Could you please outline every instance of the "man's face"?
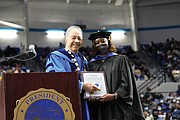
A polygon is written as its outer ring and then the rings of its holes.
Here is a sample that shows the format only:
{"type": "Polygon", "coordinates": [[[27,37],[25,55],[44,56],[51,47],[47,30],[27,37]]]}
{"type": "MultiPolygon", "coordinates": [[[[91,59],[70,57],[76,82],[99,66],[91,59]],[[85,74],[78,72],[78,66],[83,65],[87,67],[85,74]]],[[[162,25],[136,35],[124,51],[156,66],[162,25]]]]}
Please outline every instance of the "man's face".
{"type": "Polygon", "coordinates": [[[74,29],[70,31],[69,30],[68,36],[67,34],[65,41],[67,49],[68,48],[73,52],[77,52],[82,45],[82,34],[79,30],[75,29],[74,29]]]}

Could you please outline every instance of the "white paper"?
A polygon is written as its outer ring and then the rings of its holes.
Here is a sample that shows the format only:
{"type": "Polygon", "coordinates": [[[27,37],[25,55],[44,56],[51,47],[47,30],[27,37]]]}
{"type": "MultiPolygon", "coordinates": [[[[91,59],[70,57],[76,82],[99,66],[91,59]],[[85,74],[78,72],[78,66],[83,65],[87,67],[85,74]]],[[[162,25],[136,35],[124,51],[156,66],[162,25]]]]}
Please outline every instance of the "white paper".
{"type": "Polygon", "coordinates": [[[102,72],[83,72],[82,76],[84,81],[85,82],[92,83],[97,86],[100,90],[101,91],[95,91],[95,92],[90,94],[89,92],[85,92],[84,98],[96,97],[100,97],[104,95],[105,94],[107,94],[106,86],[105,81],[104,73],[102,72]]]}

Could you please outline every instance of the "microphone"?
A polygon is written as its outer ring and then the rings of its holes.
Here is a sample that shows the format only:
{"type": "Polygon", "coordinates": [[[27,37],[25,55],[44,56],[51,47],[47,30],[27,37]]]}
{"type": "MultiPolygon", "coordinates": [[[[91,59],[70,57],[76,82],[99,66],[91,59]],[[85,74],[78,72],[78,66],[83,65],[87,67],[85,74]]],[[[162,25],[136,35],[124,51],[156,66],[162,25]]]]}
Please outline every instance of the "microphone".
{"type": "Polygon", "coordinates": [[[34,53],[36,56],[37,54],[35,50],[35,47],[32,43],[30,46],[29,44],[29,51],[34,53]]]}

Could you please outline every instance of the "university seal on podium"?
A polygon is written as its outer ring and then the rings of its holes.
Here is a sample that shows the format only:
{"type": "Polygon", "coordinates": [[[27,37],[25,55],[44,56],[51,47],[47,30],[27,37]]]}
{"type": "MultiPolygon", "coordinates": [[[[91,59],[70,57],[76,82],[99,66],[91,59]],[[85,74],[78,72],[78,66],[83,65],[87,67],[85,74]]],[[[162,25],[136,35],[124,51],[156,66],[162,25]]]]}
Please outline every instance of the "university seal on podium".
{"type": "Polygon", "coordinates": [[[17,105],[14,111],[14,119],[12,120],[73,120],[75,119],[75,115],[73,109],[72,110],[72,105],[70,102],[69,98],[65,97],[63,94],[59,93],[53,89],[47,89],[41,88],[39,89],[34,91],[30,91],[27,95],[21,98],[17,104],[17,105]]]}

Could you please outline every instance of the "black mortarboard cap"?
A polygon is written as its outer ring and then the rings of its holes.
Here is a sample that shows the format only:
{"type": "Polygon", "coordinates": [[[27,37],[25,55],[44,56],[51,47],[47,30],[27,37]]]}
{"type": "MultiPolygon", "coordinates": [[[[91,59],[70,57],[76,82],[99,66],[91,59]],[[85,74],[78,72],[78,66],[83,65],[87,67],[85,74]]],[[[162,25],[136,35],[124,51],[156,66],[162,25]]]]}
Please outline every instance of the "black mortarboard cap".
{"type": "Polygon", "coordinates": [[[90,34],[89,38],[88,39],[92,41],[96,40],[98,38],[105,38],[109,39],[109,38],[111,34],[111,32],[107,32],[102,30],[98,30],[97,32],[90,34]]]}

